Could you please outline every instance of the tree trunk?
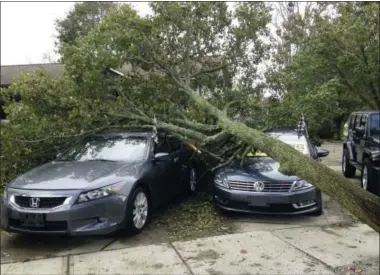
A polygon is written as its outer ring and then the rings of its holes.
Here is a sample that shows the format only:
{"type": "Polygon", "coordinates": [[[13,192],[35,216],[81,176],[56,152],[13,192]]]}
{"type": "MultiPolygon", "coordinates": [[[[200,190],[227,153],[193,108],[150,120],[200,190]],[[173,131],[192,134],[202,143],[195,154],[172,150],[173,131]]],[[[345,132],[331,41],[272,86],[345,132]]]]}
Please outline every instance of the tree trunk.
{"type": "Polygon", "coordinates": [[[280,168],[283,173],[296,175],[309,182],[334,199],[341,205],[347,209],[355,216],[378,232],[380,232],[380,198],[370,193],[355,185],[341,175],[319,162],[313,160],[299,152],[291,146],[252,128],[247,127],[245,124],[231,120],[226,114],[199,96],[186,85],[181,85],[184,89],[195,102],[199,106],[207,109],[209,113],[217,118],[222,129],[226,132],[236,137],[257,149],[265,153],[272,158],[280,163],[280,168]]]}

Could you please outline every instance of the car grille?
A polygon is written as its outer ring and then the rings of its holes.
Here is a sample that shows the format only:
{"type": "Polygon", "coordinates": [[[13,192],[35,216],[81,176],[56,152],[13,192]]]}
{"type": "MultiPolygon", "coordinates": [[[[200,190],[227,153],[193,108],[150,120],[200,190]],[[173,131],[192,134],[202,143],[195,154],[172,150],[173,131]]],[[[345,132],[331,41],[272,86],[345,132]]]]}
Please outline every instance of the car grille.
{"type": "MultiPolygon", "coordinates": [[[[264,182],[264,188],[262,192],[289,192],[290,189],[292,185],[292,182],[284,183],[274,183],[264,182]]],[[[254,192],[254,181],[229,181],[229,183],[231,190],[242,191],[250,192],[254,192]]]]}
{"type": "Polygon", "coordinates": [[[21,224],[19,220],[11,219],[10,217],[9,222],[9,226],[15,229],[34,231],[38,232],[39,231],[53,231],[51,232],[58,231],[65,231],[68,229],[68,225],[67,221],[45,221],[45,223],[43,227],[37,227],[25,226],[21,225],[21,224]]]}
{"type": "MultiPolygon", "coordinates": [[[[63,204],[67,197],[40,197],[40,203],[38,207],[36,208],[53,208],[59,206],[63,204]]],[[[30,206],[30,198],[32,197],[20,196],[15,196],[15,203],[21,207],[30,208],[35,208],[30,206]]]]}

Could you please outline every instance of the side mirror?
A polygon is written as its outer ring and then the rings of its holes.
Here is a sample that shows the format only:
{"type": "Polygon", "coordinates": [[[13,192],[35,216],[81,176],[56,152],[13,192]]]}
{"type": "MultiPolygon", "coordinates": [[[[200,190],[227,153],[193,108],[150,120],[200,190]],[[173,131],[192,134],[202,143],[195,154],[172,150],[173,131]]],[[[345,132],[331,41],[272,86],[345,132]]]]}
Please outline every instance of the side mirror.
{"type": "Polygon", "coordinates": [[[321,148],[317,148],[317,156],[320,158],[325,157],[329,155],[329,151],[325,149],[321,148]]]}
{"type": "Polygon", "coordinates": [[[169,153],[156,153],[154,156],[153,161],[156,162],[160,162],[169,160],[169,153]]]}

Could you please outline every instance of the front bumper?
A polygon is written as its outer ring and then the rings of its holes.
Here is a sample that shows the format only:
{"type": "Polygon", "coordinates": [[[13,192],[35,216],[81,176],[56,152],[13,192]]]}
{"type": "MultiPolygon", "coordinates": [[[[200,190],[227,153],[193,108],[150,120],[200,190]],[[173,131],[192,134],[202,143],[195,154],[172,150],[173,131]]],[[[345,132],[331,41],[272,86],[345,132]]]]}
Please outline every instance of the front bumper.
{"type": "Polygon", "coordinates": [[[320,210],[322,206],[321,192],[313,187],[309,189],[296,192],[288,193],[272,192],[274,193],[260,193],[240,191],[230,190],[217,187],[219,186],[214,186],[214,201],[217,207],[229,211],[262,214],[285,215],[296,215],[315,212],[320,210]],[[304,206],[301,206],[300,203],[304,203],[304,206]],[[296,204],[297,208],[292,205],[296,204]]]}
{"type": "MultiPolygon", "coordinates": [[[[1,228],[6,231],[11,232],[16,232],[46,234],[83,235],[100,235],[109,234],[118,230],[122,225],[125,217],[126,197],[121,195],[116,195],[80,204],[74,204],[75,201],[79,194],[65,194],[72,197],[64,204],[54,208],[49,209],[37,208],[38,209],[20,207],[16,204],[9,200],[3,200],[1,207],[1,228]],[[44,227],[37,227],[23,226],[20,221],[20,214],[42,214],[44,221],[44,227]]],[[[36,196],[44,195],[40,190],[36,196]]],[[[54,196],[51,192],[49,195],[54,196]]]]}

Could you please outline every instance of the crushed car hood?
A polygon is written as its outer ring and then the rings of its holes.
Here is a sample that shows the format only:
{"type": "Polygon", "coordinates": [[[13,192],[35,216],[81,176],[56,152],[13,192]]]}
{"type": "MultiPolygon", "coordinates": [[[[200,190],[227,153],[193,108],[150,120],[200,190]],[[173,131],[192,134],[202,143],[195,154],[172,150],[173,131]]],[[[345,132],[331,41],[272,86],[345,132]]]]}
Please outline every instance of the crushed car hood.
{"type": "Polygon", "coordinates": [[[227,175],[228,179],[234,181],[248,181],[257,180],[273,182],[291,182],[300,178],[296,176],[288,176],[283,174],[278,171],[280,164],[271,158],[267,157],[255,157],[253,158],[249,158],[246,163],[241,166],[240,167],[240,163],[236,163],[220,171],[227,175]]]}
{"type": "Polygon", "coordinates": [[[33,169],[12,181],[9,187],[27,189],[61,190],[64,189],[84,189],[90,187],[103,179],[109,180],[113,177],[119,179],[123,177],[139,177],[142,171],[141,167],[143,163],[132,163],[103,161],[65,161],[63,162],[50,162],[33,169]]]}

